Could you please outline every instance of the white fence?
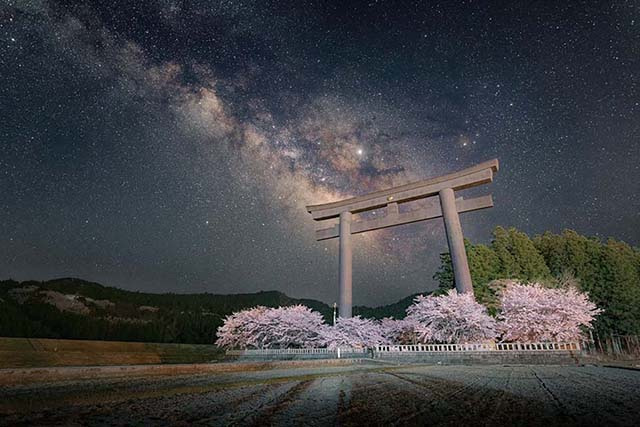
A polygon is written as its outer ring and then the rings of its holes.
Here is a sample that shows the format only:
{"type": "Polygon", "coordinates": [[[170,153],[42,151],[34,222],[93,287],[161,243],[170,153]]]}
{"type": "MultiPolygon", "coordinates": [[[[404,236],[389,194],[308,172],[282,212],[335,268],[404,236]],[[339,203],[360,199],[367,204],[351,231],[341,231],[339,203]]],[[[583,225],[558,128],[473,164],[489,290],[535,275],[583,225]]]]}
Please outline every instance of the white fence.
{"type": "Polygon", "coordinates": [[[499,352],[522,351],[580,351],[580,344],[577,342],[539,342],[537,343],[481,343],[459,344],[426,344],[404,345],[380,345],[375,347],[375,353],[392,353],[399,352],[418,353],[427,352],[442,353],[465,352],[499,352]]]}
{"type": "Polygon", "coordinates": [[[567,351],[580,351],[581,347],[579,342],[543,342],[539,343],[496,343],[496,351],[567,351]]]}
{"type": "MultiPolygon", "coordinates": [[[[544,352],[567,351],[580,351],[582,346],[577,342],[540,342],[536,343],[481,343],[459,344],[426,344],[404,345],[379,345],[374,348],[375,354],[386,353],[450,353],[473,352],[544,352]]],[[[367,349],[345,348],[328,349],[324,348],[301,348],[299,349],[262,349],[228,350],[226,355],[235,356],[282,356],[289,355],[293,356],[300,355],[324,355],[328,357],[337,357],[359,355],[365,357],[370,354],[367,349]]]]}
{"type": "Polygon", "coordinates": [[[257,349],[235,350],[227,350],[225,354],[233,356],[266,356],[289,355],[321,355],[334,356],[339,358],[343,355],[349,355],[356,354],[367,355],[368,349],[344,348],[338,348],[334,349],[320,348],[280,349],[257,349]]]}

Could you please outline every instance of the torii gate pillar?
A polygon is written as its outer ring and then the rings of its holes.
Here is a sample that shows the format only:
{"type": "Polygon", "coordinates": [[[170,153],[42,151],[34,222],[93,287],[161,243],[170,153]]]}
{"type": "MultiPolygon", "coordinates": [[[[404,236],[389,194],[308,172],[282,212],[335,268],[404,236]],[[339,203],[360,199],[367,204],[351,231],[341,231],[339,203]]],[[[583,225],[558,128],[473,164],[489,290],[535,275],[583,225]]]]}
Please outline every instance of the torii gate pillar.
{"type": "Polygon", "coordinates": [[[456,289],[460,293],[473,293],[473,289],[468,262],[464,245],[464,241],[453,189],[447,188],[439,191],[439,196],[446,234],[451,257],[456,289]]]}
{"type": "Polygon", "coordinates": [[[340,213],[339,234],[339,317],[348,318],[352,317],[352,255],[351,232],[351,223],[352,215],[349,211],[340,213]]]}

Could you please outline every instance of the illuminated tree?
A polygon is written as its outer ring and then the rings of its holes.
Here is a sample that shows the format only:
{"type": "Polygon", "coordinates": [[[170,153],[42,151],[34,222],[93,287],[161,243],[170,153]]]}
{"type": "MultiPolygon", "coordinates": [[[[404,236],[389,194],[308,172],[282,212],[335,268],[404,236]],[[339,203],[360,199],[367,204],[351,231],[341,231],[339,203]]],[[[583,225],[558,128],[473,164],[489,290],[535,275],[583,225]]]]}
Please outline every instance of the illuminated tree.
{"type": "Polygon", "coordinates": [[[534,342],[539,341],[572,341],[582,338],[583,328],[591,328],[595,316],[602,312],[594,303],[590,302],[586,294],[578,291],[575,287],[561,288],[544,288],[538,284],[524,285],[514,281],[502,291],[501,298],[500,329],[503,335],[502,340],[507,341],[534,342]]]}
{"type": "Polygon", "coordinates": [[[382,330],[383,335],[389,344],[411,344],[416,342],[416,329],[420,326],[414,319],[404,319],[398,320],[391,318],[383,318],[380,325],[382,330]]]}
{"type": "Polygon", "coordinates": [[[258,307],[234,313],[226,317],[224,323],[218,330],[216,345],[225,348],[285,348],[318,347],[322,345],[324,336],[322,332],[326,326],[321,314],[301,305],[275,308],[258,307]]]}
{"type": "Polygon", "coordinates": [[[216,345],[225,348],[236,348],[243,349],[253,347],[255,342],[253,338],[254,332],[261,323],[261,319],[268,308],[261,306],[239,311],[227,316],[224,320],[223,326],[218,327],[216,345]]]}
{"type": "Polygon", "coordinates": [[[329,326],[324,329],[324,342],[327,347],[332,349],[339,347],[353,347],[360,348],[373,347],[380,344],[384,344],[388,342],[384,335],[380,323],[374,320],[361,318],[360,316],[356,316],[349,318],[339,318],[334,326],[329,326]]]}
{"type": "Polygon", "coordinates": [[[414,303],[407,310],[407,320],[413,321],[417,323],[416,331],[418,340],[423,343],[437,342],[442,343],[459,343],[480,342],[493,339],[498,335],[495,319],[488,315],[486,308],[475,301],[473,295],[468,293],[458,294],[456,290],[450,290],[445,296],[417,296],[414,303]]]}

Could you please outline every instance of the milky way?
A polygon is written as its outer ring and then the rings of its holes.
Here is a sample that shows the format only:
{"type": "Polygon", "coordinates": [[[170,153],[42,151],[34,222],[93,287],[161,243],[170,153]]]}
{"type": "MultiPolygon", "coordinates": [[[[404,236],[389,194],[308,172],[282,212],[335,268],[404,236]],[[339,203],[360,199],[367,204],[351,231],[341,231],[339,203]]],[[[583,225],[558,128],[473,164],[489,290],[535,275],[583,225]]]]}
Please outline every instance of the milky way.
{"type": "MultiPolygon", "coordinates": [[[[541,3],[417,2],[173,2],[84,2],[8,1],[0,6],[0,278],[35,279],[74,276],[129,289],[152,291],[235,293],[277,289],[293,296],[335,301],[337,292],[337,242],[317,242],[306,204],[326,202],[461,169],[490,158],[499,157],[502,167],[493,184],[469,194],[494,194],[495,208],[461,216],[466,237],[485,243],[495,225],[514,226],[530,234],[571,228],[588,235],[619,238],[637,246],[640,241],[640,91],[640,4],[636,3],[554,5],[541,3]]],[[[382,304],[435,286],[431,277],[446,246],[441,221],[432,221],[354,236],[354,303],[382,304]]]]}

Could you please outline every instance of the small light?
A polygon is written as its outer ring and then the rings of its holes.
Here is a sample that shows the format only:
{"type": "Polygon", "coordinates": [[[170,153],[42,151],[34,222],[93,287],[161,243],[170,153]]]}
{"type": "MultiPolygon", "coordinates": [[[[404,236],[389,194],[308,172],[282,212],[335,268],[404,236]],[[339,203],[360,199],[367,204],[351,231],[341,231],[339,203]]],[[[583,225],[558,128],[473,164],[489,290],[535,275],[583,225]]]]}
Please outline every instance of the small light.
{"type": "Polygon", "coordinates": [[[393,196],[389,196],[388,195],[387,200],[390,201],[394,200],[394,197],[393,196]]]}

